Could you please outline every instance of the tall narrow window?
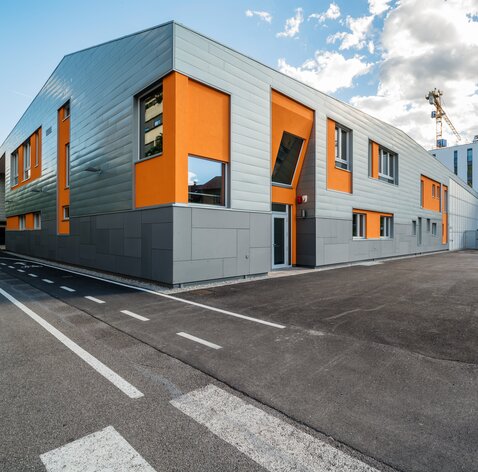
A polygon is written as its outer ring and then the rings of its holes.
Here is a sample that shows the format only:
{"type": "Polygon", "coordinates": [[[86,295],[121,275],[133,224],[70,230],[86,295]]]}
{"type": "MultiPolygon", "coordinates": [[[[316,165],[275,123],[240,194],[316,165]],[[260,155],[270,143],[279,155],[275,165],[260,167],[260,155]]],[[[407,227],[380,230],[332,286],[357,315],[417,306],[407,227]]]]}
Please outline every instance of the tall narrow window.
{"type": "Polygon", "coordinates": [[[470,149],[467,149],[467,183],[471,188],[473,185],[473,161],[472,148],[468,148],[470,149]]]}
{"type": "Polygon", "coordinates": [[[28,140],[24,143],[23,148],[23,162],[24,166],[23,173],[23,180],[27,180],[30,178],[31,174],[31,151],[30,140],[28,140]]]}
{"type": "Polygon", "coordinates": [[[432,184],[432,198],[435,198],[435,186],[436,185],[432,184]]]}
{"type": "Polygon", "coordinates": [[[37,230],[41,229],[41,214],[40,212],[36,212],[33,214],[34,218],[34,229],[37,230]]]}
{"type": "Polygon", "coordinates": [[[361,213],[353,213],[352,228],[352,234],[353,238],[360,239],[364,239],[365,237],[366,215],[361,213]]]}
{"type": "Polygon", "coordinates": [[[70,184],[70,145],[68,142],[65,146],[65,188],[69,188],[70,184]]]}
{"type": "Polygon", "coordinates": [[[437,236],[437,225],[436,223],[432,223],[432,234],[433,236],[437,236]]]}
{"type": "Polygon", "coordinates": [[[350,140],[351,132],[340,126],[336,124],[335,129],[335,163],[336,167],[347,170],[350,170],[351,166],[350,151],[350,140]]]}
{"type": "Polygon", "coordinates": [[[416,236],[417,232],[417,222],[414,220],[412,220],[412,235],[415,236],[416,236]]]}
{"type": "Polygon", "coordinates": [[[163,151],[163,87],[161,85],[155,89],[140,100],[141,118],[141,131],[142,135],[140,159],[160,155],[163,151]]]}
{"type": "Polygon", "coordinates": [[[397,183],[398,163],[398,156],[395,154],[380,147],[379,152],[379,179],[395,184],[397,183]]]}
{"type": "Polygon", "coordinates": [[[70,117],[70,101],[67,101],[63,107],[63,120],[65,120],[70,117]]]}
{"type": "Polygon", "coordinates": [[[37,167],[38,167],[39,163],[40,149],[40,145],[41,135],[40,137],[41,130],[37,130],[35,133],[35,139],[34,158],[34,166],[37,167]]]}
{"type": "Polygon", "coordinates": [[[19,230],[25,230],[26,228],[26,216],[24,215],[20,215],[19,218],[19,230]]]}
{"type": "Polygon", "coordinates": [[[445,188],[444,192],[443,205],[443,212],[447,213],[448,211],[448,192],[445,188]]]}
{"type": "Polygon", "coordinates": [[[454,152],[454,174],[457,175],[458,173],[458,152],[456,149],[454,152]]]}
{"type": "Polygon", "coordinates": [[[392,217],[388,216],[380,216],[380,237],[386,239],[388,239],[392,237],[392,217]]]}
{"type": "Polygon", "coordinates": [[[63,220],[67,221],[68,220],[70,219],[70,209],[69,205],[65,205],[64,207],[63,205],[63,220]]]}
{"type": "Polygon", "coordinates": [[[303,139],[284,131],[280,144],[278,153],[276,159],[272,176],[272,182],[275,183],[287,185],[291,185],[295,172],[297,164],[302,148],[305,139],[303,139]]]}
{"type": "Polygon", "coordinates": [[[18,184],[18,152],[16,151],[11,154],[11,186],[14,186],[18,184]]]}
{"type": "Polygon", "coordinates": [[[420,187],[420,204],[422,208],[424,204],[424,182],[425,181],[421,180],[420,187]]]}

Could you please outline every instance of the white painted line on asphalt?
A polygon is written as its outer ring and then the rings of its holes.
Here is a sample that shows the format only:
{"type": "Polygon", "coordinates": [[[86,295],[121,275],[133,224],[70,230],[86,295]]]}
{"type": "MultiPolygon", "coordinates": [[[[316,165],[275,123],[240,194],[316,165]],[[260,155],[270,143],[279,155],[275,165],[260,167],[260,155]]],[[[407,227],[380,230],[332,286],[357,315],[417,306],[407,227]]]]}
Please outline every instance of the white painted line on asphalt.
{"type": "Polygon", "coordinates": [[[75,292],[76,290],[66,286],[60,286],[60,288],[66,291],[71,292],[75,292]]]}
{"type": "Polygon", "coordinates": [[[8,267],[12,269],[13,269],[16,267],[9,265],[8,267]]]}
{"type": "Polygon", "coordinates": [[[122,313],[131,317],[138,319],[142,321],[149,321],[149,318],[144,317],[128,310],[121,310],[121,314],[122,313]]]}
{"type": "Polygon", "coordinates": [[[101,277],[72,270],[41,262],[41,266],[52,268],[61,271],[70,273],[84,277],[97,280],[114,285],[120,286],[151,294],[165,298],[211,311],[242,319],[280,329],[283,329],[287,326],[240,314],[230,311],[199,303],[185,299],[137,286],[111,280],[101,277]]]}
{"type": "Polygon", "coordinates": [[[0,263],[2,266],[6,266],[7,264],[3,262],[0,263]]]}
{"type": "Polygon", "coordinates": [[[86,296],[83,298],[85,298],[96,303],[100,304],[104,304],[106,302],[104,301],[99,299],[92,296],[86,296]]]}
{"type": "Polygon", "coordinates": [[[16,270],[21,273],[25,273],[25,270],[19,269],[16,270]]]}
{"type": "Polygon", "coordinates": [[[31,273],[29,273],[28,276],[35,278],[39,277],[38,276],[38,275],[31,273]]]}
{"type": "Polygon", "coordinates": [[[137,451],[128,443],[124,437],[115,430],[112,425],[102,430],[89,435],[41,455],[40,458],[48,472],[77,472],[98,471],[149,472],[156,472],[137,451]]]}
{"type": "Polygon", "coordinates": [[[12,303],[39,324],[72,351],[124,393],[131,398],[139,398],[145,396],[140,391],[93,356],[33,311],[4,290],[0,288],[0,293],[12,303]]]}
{"type": "Polygon", "coordinates": [[[204,345],[217,350],[222,348],[222,347],[218,345],[200,338],[194,336],[184,332],[179,332],[175,334],[204,345]]]}
{"type": "Polygon", "coordinates": [[[241,452],[269,471],[289,471],[294,470],[308,472],[378,472],[376,469],[351,456],[275,417],[231,394],[213,385],[208,386],[191,392],[170,401],[172,405],[207,428],[218,437],[237,448],[241,452]]]}
{"type": "Polygon", "coordinates": [[[53,284],[54,282],[48,279],[42,279],[42,281],[49,284],[53,284]]]}

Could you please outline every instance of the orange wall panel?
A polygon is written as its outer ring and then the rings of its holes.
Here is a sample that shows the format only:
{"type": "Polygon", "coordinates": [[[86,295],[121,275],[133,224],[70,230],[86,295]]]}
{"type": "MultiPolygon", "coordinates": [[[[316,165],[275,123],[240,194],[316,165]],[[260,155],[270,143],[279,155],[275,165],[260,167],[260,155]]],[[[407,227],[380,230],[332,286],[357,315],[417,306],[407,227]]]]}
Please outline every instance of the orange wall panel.
{"type": "Polygon", "coordinates": [[[347,193],[352,193],[352,172],[347,170],[336,167],[335,162],[335,121],[328,119],[327,122],[327,189],[339,191],[347,193]]]}
{"type": "Polygon", "coordinates": [[[376,143],[372,141],[371,144],[371,177],[375,179],[378,179],[379,175],[379,145],[376,143]]]}
{"type": "Polygon", "coordinates": [[[438,182],[423,175],[421,177],[421,185],[423,185],[422,194],[422,200],[421,204],[423,208],[429,210],[439,212],[440,208],[441,184],[438,182]],[[435,196],[433,196],[433,186],[435,186],[435,196]]]}
{"type": "Polygon", "coordinates": [[[63,206],[70,206],[70,192],[69,188],[66,188],[66,151],[65,147],[70,141],[70,118],[63,119],[63,107],[58,112],[58,141],[57,164],[57,226],[58,234],[66,235],[70,233],[70,225],[69,221],[63,219],[63,206]]]}
{"type": "Polygon", "coordinates": [[[9,230],[18,230],[19,228],[19,216],[10,216],[12,217],[7,217],[7,224],[6,229],[9,230]]]}
{"type": "Polygon", "coordinates": [[[33,213],[27,213],[25,216],[25,229],[28,230],[33,230],[34,228],[34,218],[33,213]]]}
{"type": "Polygon", "coordinates": [[[365,234],[366,239],[376,239],[380,238],[380,216],[386,216],[393,217],[393,214],[373,211],[367,210],[354,209],[353,212],[354,213],[366,214],[366,236],[365,234]]]}
{"type": "Polygon", "coordinates": [[[18,184],[12,187],[12,190],[23,186],[41,177],[41,132],[42,128],[41,127],[29,137],[30,141],[30,178],[25,180],[24,171],[24,154],[23,143],[17,148],[18,158],[18,184]],[[35,167],[35,154],[38,147],[39,165],[35,167]]]}
{"type": "Polygon", "coordinates": [[[448,190],[447,186],[443,185],[442,204],[442,244],[447,244],[448,242],[448,207],[446,212],[445,210],[445,205],[448,205],[448,202],[446,202],[446,198],[448,190]]]}

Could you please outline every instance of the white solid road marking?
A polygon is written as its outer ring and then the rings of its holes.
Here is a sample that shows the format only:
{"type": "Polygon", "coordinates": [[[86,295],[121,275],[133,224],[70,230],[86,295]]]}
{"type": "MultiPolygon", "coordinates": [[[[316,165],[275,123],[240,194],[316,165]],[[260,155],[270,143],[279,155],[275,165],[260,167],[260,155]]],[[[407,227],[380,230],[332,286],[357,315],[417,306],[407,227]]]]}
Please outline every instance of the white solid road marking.
{"type": "Polygon", "coordinates": [[[66,291],[71,292],[75,292],[76,290],[66,286],[60,286],[60,288],[66,291]]]}
{"type": "Polygon", "coordinates": [[[19,272],[24,273],[25,271],[26,270],[18,269],[16,270],[19,272]]]}
{"type": "Polygon", "coordinates": [[[31,273],[27,274],[31,277],[37,278],[38,276],[35,274],[31,273]]]}
{"type": "Polygon", "coordinates": [[[12,269],[13,269],[16,267],[9,265],[8,267],[12,269]]]}
{"type": "Polygon", "coordinates": [[[2,262],[0,263],[2,266],[6,266],[6,263],[2,262]]]}
{"type": "Polygon", "coordinates": [[[54,282],[48,279],[42,279],[42,281],[49,284],[53,284],[54,282]]]}
{"type": "Polygon", "coordinates": [[[221,346],[218,345],[200,338],[194,336],[184,332],[179,332],[175,334],[204,345],[217,350],[217,349],[221,349],[221,346]]]}
{"type": "Polygon", "coordinates": [[[102,430],[89,435],[41,455],[40,458],[48,472],[86,472],[113,471],[156,472],[146,461],[111,425],[110,426],[102,430]]]}
{"type": "Polygon", "coordinates": [[[45,267],[49,267],[58,270],[97,280],[114,285],[120,286],[151,294],[179,302],[219,313],[238,318],[254,322],[276,328],[283,329],[286,327],[280,324],[267,321],[240,314],[226,310],[184,299],[152,290],[124,283],[115,281],[69,269],[67,269],[53,265],[41,262],[40,264],[45,267]]]}
{"type": "Polygon", "coordinates": [[[87,296],[83,297],[85,298],[96,303],[101,304],[105,303],[105,301],[99,299],[92,296],[87,296]]]}
{"type": "Polygon", "coordinates": [[[138,319],[142,321],[147,321],[150,319],[143,316],[137,314],[128,310],[121,310],[121,314],[122,313],[131,317],[138,319]]]}
{"type": "Polygon", "coordinates": [[[378,472],[376,469],[320,440],[257,408],[213,385],[209,385],[172,400],[170,403],[184,413],[206,427],[213,433],[268,470],[276,472],[296,470],[306,472],[378,472]]]}
{"type": "Polygon", "coordinates": [[[20,302],[6,291],[0,288],[0,293],[12,303],[44,328],[67,347],[108,380],[124,393],[131,398],[139,398],[144,395],[132,385],[109,368],[62,333],[32,310],[20,302]]]}

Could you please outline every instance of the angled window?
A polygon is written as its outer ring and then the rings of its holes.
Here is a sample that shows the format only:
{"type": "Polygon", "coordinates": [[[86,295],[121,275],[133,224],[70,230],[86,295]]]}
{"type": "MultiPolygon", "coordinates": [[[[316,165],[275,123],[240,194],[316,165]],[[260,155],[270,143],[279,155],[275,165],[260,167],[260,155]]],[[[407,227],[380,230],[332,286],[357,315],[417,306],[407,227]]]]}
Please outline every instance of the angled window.
{"type": "Polygon", "coordinates": [[[63,120],[65,120],[69,118],[70,116],[70,101],[67,101],[63,107],[62,106],[63,112],[63,120]]]}
{"type": "Polygon", "coordinates": [[[366,218],[366,214],[360,213],[353,213],[352,230],[352,234],[353,238],[358,239],[364,239],[365,237],[366,218]]]}
{"type": "Polygon", "coordinates": [[[398,180],[397,178],[398,170],[398,158],[397,154],[391,152],[381,147],[379,149],[379,170],[378,174],[380,179],[393,184],[397,184],[398,180]]]}
{"type": "Polygon", "coordinates": [[[351,154],[350,150],[351,140],[351,131],[346,129],[336,123],[335,128],[335,163],[336,167],[347,170],[351,170],[351,154]]]}
{"type": "Polygon", "coordinates": [[[392,238],[393,230],[393,218],[389,216],[380,216],[380,238],[387,239],[392,238]]]}
{"type": "Polygon", "coordinates": [[[278,184],[291,185],[304,141],[303,139],[284,131],[280,144],[272,176],[272,182],[278,184]]]}
{"type": "Polygon", "coordinates": [[[189,156],[188,161],[188,202],[198,204],[225,206],[225,183],[226,165],[219,161],[212,160],[189,156]]]}
{"type": "Polygon", "coordinates": [[[140,159],[151,157],[162,154],[163,150],[163,89],[162,84],[140,99],[141,127],[141,144],[140,159]]]}
{"type": "Polygon", "coordinates": [[[11,154],[11,167],[10,165],[11,171],[11,186],[14,186],[18,184],[18,152],[16,151],[11,154]]]}

